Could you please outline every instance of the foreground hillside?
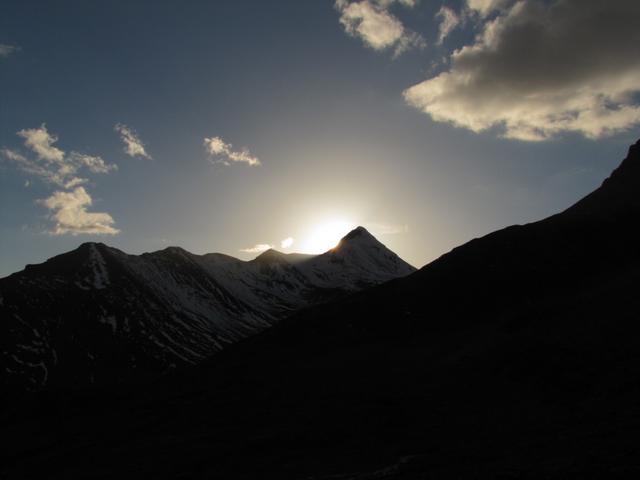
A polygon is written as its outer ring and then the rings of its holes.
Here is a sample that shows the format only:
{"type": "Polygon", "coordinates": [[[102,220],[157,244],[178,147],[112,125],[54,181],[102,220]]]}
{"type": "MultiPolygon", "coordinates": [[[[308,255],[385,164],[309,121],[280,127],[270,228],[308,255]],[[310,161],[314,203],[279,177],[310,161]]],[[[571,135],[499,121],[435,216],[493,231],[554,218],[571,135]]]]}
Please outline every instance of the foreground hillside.
{"type": "Polygon", "coordinates": [[[640,267],[640,141],[601,188],[564,212],[533,224],[510,227],[465,244],[413,274],[326,305],[307,309],[267,331],[237,344],[194,369],[182,371],[144,391],[70,393],[65,390],[23,399],[22,405],[8,410],[2,424],[11,444],[5,452],[8,478],[19,478],[46,472],[47,478],[116,478],[125,475],[160,478],[436,479],[445,478],[567,479],[636,478],[640,472],[640,327],[638,323],[640,267]]]}

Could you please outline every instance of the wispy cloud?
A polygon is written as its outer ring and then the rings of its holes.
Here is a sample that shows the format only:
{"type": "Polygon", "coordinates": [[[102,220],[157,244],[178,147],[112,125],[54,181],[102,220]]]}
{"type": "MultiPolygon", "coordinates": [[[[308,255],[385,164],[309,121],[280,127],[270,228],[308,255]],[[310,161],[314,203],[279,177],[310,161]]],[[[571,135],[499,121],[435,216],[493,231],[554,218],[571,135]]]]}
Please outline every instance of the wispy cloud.
{"type": "Polygon", "coordinates": [[[285,249],[289,248],[293,245],[295,240],[294,239],[293,237],[288,237],[280,241],[281,247],[281,248],[285,249]]]}
{"type": "Polygon", "coordinates": [[[436,18],[440,20],[439,28],[438,43],[441,45],[448,35],[460,24],[461,20],[458,14],[452,9],[446,6],[442,6],[436,14],[436,18]]]}
{"type": "Polygon", "coordinates": [[[119,170],[116,164],[107,164],[100,156],[93,156],[76,152],[75,151],[70,153],[70,161],[75,165],[79,167],[85,167],[92,173],[104,174],[119,170]]]}
{"type": "Polygon", "coordinates": [[[251,247],[240,249],[241,252],[250,253],[261,253],[270,249],[274,248],[274,246],[269,244],[257,244],[251,247]]]}
{"type": "Polygon", "coordinates": [[[416,2],[409,0],[361,0],[357,1],[343,0],[336,0],[335,7],[340,13],[340,22],[349,35],[359,38],[369,47],[378,51],[393,49],[394,55],[398,55],[411,48],[418,47],[423,47],[427,44],[420,35],[406,28],[400,20],[388,10],[395,3],[399,3],[407,7],[413,7],[416,2]]]}
{"type": "Polygon", "coordinates": [[[146,152],[145,145],[133,129],[123,124],[119,123],[114,126],[114,130],[120,134],[120,137],[125,146],[124,150],[126,154],[132,157],[142,157],[148,159],[152,159],[152,157],[146,152]]]}
{"type": "Polygon", "coordinates": [[[514,1],[515,0],[467,0],[467,10],[482,17],[485,17],[495,11],[501,10],[514,1]]]}
{"type": "Polygon", "coordinates": [[[42,123],[41,127],[21,130],[16,134],[24,140],[24,146],[33,153],[29,158],[17,150],[4,147],[0,149],[0,155],[12,163],[19,169],[25,173],[39,178],[43,181],[67,188],[71,188],[89,180],[79,177],[78,173],[83,170],[97,174],[105,174],[117,170],[117,165],[106,163],[100,156],[93,156],[73,151],[69,154],[54,145],[58,141],[58,137],[48,131],[46,125],[42,123]]]}
{"type": "Polygon", "coordinates": [[[640,3],[633,1],[615,1],[615,8],[600,0],[555,0],[548,2],[537,0],[468,0],[467,7],[474,13],[480,33],[470,44],[454,51],[449,58],[449,69],[406,90],[403,95],[409,104],[421,110],[437,122],[445,122],[477,132],[495,128],[500,136],[526,141],[543,141],[565,132],[575,132],[594,139],[628,129],[640,123],[640,57],[637,53],[637,46],[640,42],[640,3]]]}
{"type": "Polygon", "coordinates": [[[0,58],[5,58],[16,52],[20,50],[20,47],[12,45],[6,44],[0,44],[0,58]]]}
{"type": "Polygon", "coordinates": [[[204,141],[204,147],[215,163],[221,163],[225,165],[229,165],[232,163],[246,163],[251,166],[260,166],[261,164],[260,160],[255,156],[251,154],[247,148],[243,148],[239,150],[234,150],[232,144],[225,142],[221,137],[215,136],[217,137],[205,138],[204,141]]]}
{"type": "Polygon", "coordinates": [[[86,208],[92,205],[92,199],[83,187],[80,186],[69,192],[61,191],[56,191],[48,198],[40,201],[41,204],[51,211],[51,218],[55,225],[50,233],[55,235],[70,234],[74,235],[83,234],[100,234],[113,235],[119,233],[119,230],[113,227],[114,219],[107,213],[88,212],[86,208]]]}

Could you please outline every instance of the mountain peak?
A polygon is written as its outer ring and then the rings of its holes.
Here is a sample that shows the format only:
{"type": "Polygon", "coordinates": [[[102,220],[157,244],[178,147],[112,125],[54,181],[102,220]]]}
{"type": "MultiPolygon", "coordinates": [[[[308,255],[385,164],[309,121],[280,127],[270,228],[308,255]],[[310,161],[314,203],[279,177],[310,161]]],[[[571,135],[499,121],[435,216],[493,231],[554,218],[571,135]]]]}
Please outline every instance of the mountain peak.
{"type": "Polygon", "coordinates": [[[345,241],[352,240],[358,238],[375,238],[371,233],[367,231],[367,229],[362,226],[358,226],[343,237],[341,241],[345,241]]]}
{"type": "Polygon", "coordinates": [[[266,262],[270,262],[280,260],[284,258],[285,254],[274,249],[270,248],[263,252],[254,259],[255,261],[266,262]]]}
{"type": "Polygon", "coordinates": [[[369,246],[384,247],[367,229],[361,226],[358,226],[343,237],[336,246],[330,250],[336,252],[348,247],[358,247],[369,246]]]}
{"type": "Polygon", "coordinates": [[[78,246],[77,250],[84,251],[82,250],[87,250],[97,248],[109,248],[107,245],[101,242],[84,242],[78,246]]]}

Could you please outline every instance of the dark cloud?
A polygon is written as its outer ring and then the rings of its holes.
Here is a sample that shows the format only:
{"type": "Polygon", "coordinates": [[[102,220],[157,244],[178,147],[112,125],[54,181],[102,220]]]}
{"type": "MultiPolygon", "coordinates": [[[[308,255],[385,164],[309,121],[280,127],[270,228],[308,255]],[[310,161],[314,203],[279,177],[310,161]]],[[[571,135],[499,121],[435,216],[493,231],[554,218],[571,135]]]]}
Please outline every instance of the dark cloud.
{"type": "Polygon", "coordinates": [[[438,121],[447,122],[478,132],[496,126],[502,128],[504,136],[525,140],[542,140],[564,131],[574,131],[595,138],[626,129],[640,122],[640,106],[634,102],[634,94],[640,91],[640,57],[637,52],[640,41],[640,3],[636,0],[559,0],[548,2],[537,0],[522,0],[504,8],[494,17],[477,16],[481,31],[474,43],[453,52],[449,70],[404,91],[406,100],[438,121]]]}

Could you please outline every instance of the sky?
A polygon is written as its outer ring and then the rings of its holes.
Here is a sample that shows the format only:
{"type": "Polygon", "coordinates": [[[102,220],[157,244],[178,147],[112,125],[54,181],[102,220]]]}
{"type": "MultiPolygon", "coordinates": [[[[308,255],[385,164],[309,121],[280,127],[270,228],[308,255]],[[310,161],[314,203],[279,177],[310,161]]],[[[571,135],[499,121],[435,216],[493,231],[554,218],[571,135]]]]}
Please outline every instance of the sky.
{"type": "Polygon", "coordinates": [[[222,252],[248,261],[267,248],[318,253],[359,224],[414,266],[420,267],[460,244],[507,225],[527,223],[562,210],[598,186],[640,136],[640,3],[635,0],[443,0],[117,1],[110,2],[3,0],[0,10],[0,278],[92,240],[135,254],[178,245],[194,253],[222,252]]]}

